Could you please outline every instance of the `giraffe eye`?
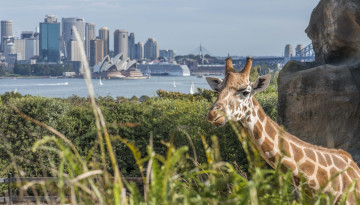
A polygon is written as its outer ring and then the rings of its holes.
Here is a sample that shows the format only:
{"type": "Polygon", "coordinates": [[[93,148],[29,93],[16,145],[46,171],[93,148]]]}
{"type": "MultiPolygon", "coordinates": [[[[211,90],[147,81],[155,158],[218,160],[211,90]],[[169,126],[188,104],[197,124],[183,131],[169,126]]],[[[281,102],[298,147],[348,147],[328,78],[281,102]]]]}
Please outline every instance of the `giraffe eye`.
{"type": "Polygon", "coordinates": [[[241,94],[243,94],[244,97],[245,95],[245,97],[249,95],[251,93],[247,91],[245,91],[241,94]]]}

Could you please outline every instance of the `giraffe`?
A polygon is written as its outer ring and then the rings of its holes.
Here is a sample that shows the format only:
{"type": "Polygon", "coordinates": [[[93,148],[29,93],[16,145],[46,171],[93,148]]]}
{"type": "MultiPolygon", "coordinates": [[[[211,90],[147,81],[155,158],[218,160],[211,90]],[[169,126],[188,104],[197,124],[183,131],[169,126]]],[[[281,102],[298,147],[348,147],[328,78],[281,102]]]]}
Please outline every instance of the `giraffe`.
{"type": "Polygon", "coordinates": [[[322,189],[327,193],[332,193],[338,201],[342,194],[346,192],[351,183],[356,180],[355,186],[349,193],[346,204],[355,204],[355,195],[360,198],[360,171],[357,165],[353,160],[350,154],[340,149],[331,149],[310,144],[301,140],[282,129],[279,125],[266,115],[262,108],[253,95],[266,89],[269,84],[271,77],[270,75],[261,76],[254,82],[249,82],[249,77],[253,59],[248,57],[245,65],[242,71],[238,72],[234,70],[230,56],[225,63],[225,79],[210,77],[206,78],[210,86],[214,91],[219,93],[217,99],[209,111],[207,118],[209,122],[216,126],[223,126],[228,120],[239,121],[242,125],[262,157],[273,169],[277,160],[284,168],[291,171],[294,178],[298,180],[301,174],[304,177],[308,185],[313,191],[322,189]]]}

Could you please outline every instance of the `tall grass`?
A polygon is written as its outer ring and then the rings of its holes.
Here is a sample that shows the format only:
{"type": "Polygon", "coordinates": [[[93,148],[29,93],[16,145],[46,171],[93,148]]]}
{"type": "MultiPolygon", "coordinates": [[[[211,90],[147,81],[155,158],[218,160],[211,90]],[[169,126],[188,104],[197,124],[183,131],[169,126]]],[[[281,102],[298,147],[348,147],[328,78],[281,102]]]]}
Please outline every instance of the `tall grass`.
{"type": "MultiPolygon", "coordinates": [[[[231,122],[232,127],[245,150],[249,166],[248,176],[234,163],[222,161],[218,138],[213,136],[209,142],[202,135],[201,137],[206,153],[206,162],[199,163],[197,159],[196,150],[192,143],[191,138],[185,131],[178,128],[188,136],[190,146],[176,147],[174,145],[174,136],[165,136],[162,144],[167,150],[165,155],[158,154],[154,150],[152,135],[150,134],[146,155],[142,155],[134,143],[117,135],[109,135],[104,117],[99,107],[96,103],[89,70],[83,49],[81,49],[84,78],[89,90],[89,94],[95,121],[97,136],[96,142],[90,151],[85,155],[81,155],[79,150],[62,134],[53,128],[35,119],[29,117],[13,106],[12,107],[17,113],[29,121],[47,129],[51,134],[44,136],[33,145],[32,151],[39,153],[43,161],[47,161],[50,167],[43,167],[59,180],[55,183],[39,182],[32,182],[21,184],[20,195],[29,190],[35,195],[43,194],[49,203],[54,203],[48,198],[51,193],[61,196],[58,203],[85,204],[177,204],[311,204],[334,204],[334,197],[320,193],[313,193],[308,190],[306,184],[302,181],[294,188],[294,180],[290,172],[282,173],[280,164],[277,164],[275,169],[268,169],[253,145],[248,138],[239,124],[231,122]],[[125,180],[120,171],[117,161],[122,156],[116,156],[113,148],[112,143],[124,143],[133,155],[141,176],[142,183],[136,183],[125,180]],[[192,149],[193,156],[189,156],[189,147],[192,149]]],[[[14,156],[12,167],[17,170],[17,177],[26,175],[16,164],[16,160],[14,156]]],[[[74,29],[77,42],[81,42],[75,27],[74,29]]]]}

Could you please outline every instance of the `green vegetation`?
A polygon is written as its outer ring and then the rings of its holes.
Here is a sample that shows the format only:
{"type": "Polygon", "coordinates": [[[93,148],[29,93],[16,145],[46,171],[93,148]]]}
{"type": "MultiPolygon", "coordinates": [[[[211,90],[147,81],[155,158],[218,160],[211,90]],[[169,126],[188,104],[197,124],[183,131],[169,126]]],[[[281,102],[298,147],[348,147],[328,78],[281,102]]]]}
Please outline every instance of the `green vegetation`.
{"type": "Polygon", "coordinates": [[[19,64],[15,63],[13,70],[13,73],[16,74],[26,76],[61,76],[63,72],[68,71],[73,71],[68,69],[72,69],[68,67],[65,68],[63,65],[42,64],[19,64]]]}
{"type": "MultiPolygon", "coordinates": [[[[18,184],[17,193],[48,195],[54,194],[61,197],[61,203],[100,204],[316,204],[334,204],[334,198],[320,192],[311,194],[303,182],[294,190],[291,173],[282,173],[279,165],[274,169],[269,169],[251,144],[238,123],[232,122],[221,128],[216,128],[205,121],[208,110],[216,96],[212,91],[201,90],[195,95],[158,91],[159,98],[144,97],[128,99],[122,98],[100,97],[94,101],[90,98],[82,98],[75,96],[65,99],[54,99],[9,93],[0,96],[0,173],[0,177],[4,177],[11,171],[17,176],[55,176],[59,178],[59,183],[30,183],[18,184]],[[134,176],[142,178],[142,183],[138,184],[124,180],[122,176],[134,176]]],[[[276,116],[276,87],[274,83],[265,93],[255,97],[273,120],[276,116]]],[[[5,187],[0,187],[0,193],[5,194],[5,187]]]]}

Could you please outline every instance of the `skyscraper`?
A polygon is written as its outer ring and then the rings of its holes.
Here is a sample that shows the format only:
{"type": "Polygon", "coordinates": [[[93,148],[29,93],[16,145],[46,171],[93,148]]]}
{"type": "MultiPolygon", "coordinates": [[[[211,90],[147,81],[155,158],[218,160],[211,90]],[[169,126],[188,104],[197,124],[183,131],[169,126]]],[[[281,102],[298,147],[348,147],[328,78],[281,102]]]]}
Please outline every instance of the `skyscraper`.
{"type": "Polygon", "coordinates": [[[115,30],[114,35],[114,56],[121,53],[123,54],[123,58],[127,58],[128,56],[128,32],[125,30],[115,30]]]}
{"type": "Polygon", "coordinates": [[[135,45],[135,37],[134,33],[130,33],[129,37],[128,38],[128,46],[129,58],[133,60],[134,59],[136,58],[135,45]]]}
{"type": "Polygon", "coordinates": [[[25,60],[25,39],[14,39],[15,53],[19,54],[18,55],[18,56],[17,60],[25,60]]]}
{"type": "Polygon", "coordinates": [[[84,30],[85,26],[84,23],[84,19],[80,18],[62,18],[62,40],[63,52],[64,52],[67,59],[72,61],[71,56],[75,56],[78,54],[71,54],[71,41],[76,41],[75,36],[75,34],[73,30],[73,26],[75,27],[79,34],[80,38],[83,44],[85,39],[85,34],[84,30]]]}
{"type": "Polygon", "coordinates": [[[11,37],[13,37],[13,28],[12,30],[13,25],[13,21],[11,20],[5,20],[1,21],[1,51],[5,51],[5,46],[7,42],[8,42],[11,37]]]}
{"type": "Polygon", "coordinates": [[[159,48],[157,42],[154,38],[149,38],[145,44],[144,47],[144,57],[147,59],[155,60],[156,59],[159,57],[159,48]]]}
{"type": "Polygon", "coordinates": [[[97,63],[102,61],[104,57],[104,41],[102,39],[96,38],[98,39],[91,40],[90,43],[90,66],[93,66],[97,64],[97,63]]]}
{"type": "Polygon", "coordinates": [[[39,51],[43,61],[48,62],[59,62],[60,60],[60,47],[59,43],[60,37],[60,23],[58,23],[55,15],[47,15],[43,23],[40,23],[40,36],[39,47],[40,47],[39,51]]]}
{"type": "Polygon", "coordinates": [[[104,42],[104,56],[109,55],[109,31],[107,27],[102,27],[99,31],[99,38],[103,40],[104,42]]]}
{"type": "Polygon", "coordinates": [[[138,42],[135,46],[135,50],[136,54],[135,59],[144,59],[144,46],[143,42],[138,42]]]}
{"type": "Polygon", "coordinates": [[[96,38],[95,29],[95,24],[91,23],[86,23],[85,26],[85,49],[86,55],[88,60],[90,60],[90,41],[95,39],[96,38]]]}

